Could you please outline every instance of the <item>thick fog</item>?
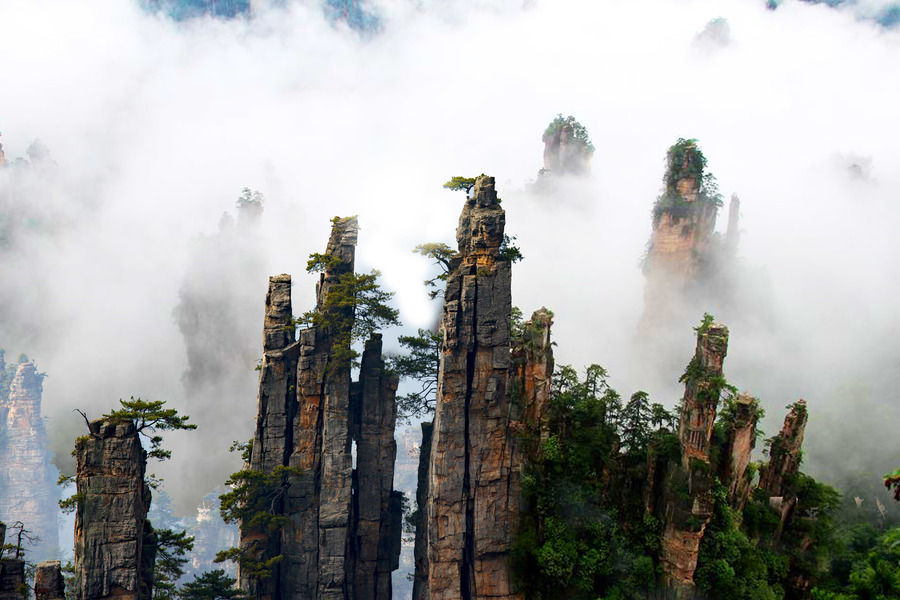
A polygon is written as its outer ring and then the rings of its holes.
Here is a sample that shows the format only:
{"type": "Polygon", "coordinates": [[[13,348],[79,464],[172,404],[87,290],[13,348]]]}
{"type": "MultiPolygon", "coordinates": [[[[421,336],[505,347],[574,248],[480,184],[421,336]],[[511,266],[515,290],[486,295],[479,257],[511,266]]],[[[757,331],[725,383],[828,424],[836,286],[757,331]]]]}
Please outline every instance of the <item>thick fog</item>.
{"type": "Polygon", "coordinates": [[[493,174],[524,260],[513,268],[514,303],[527,314],[543,305],[554,310],[557,363],[604,364],[623,396],[644,387],[654,400],[671,406],[678,397],[677,377],[693,352],[692,325],[711,307],[697,306],[693,322],[674,324],[675,344],[635,343],[645,284],[639,263],[651,231],[650,209],[661,187],[666,149],[679,137],[697,138],[725,196],[738,192],[743,202],[740,282],[746,312],[716,315],[732,328],[726,372],[733,384],[763,399],[766,434],[775,434],[789,402],[806,397],[811,412],[806,458],[812,473],[834,480],[863,469],[874,479],[900,458],[896,437],[900,372],[898,327],[900,188],[900,34],[840,10],[789,1],[770,11],[762,0],[540,0],[378,1],[370,6],[381,18],[379,32],[362,34],[326,20],[315,2],[288,2],[284,8],[258,8],[251,19],[173,22],[126,0],[4,0],[0,5],[0,140],[11,163],[38,138],[51,154],[0,170],[0,185],[37,226],[21,228],[0,256],[0,345],[13,355],[26,351],[47,374],[44,398],[58,464],[71,473],[70,450],[84,426],[74,407],[96,417],[131,395],[162,400],[190,414],[200,431],[165,436],[174,459],[152,467],[183,512],[241,465],[227,450],[231,440],[251,438],[256,407],[253,347],[259,349],[267,274],[293,273],[295,314],[313,305],[315,279],[304,272],[307,254],[324,250],[332,216],[359,214],[358,270],[380,269],[407,330],[432,325],[438,310],[421,284],[432,268],[410,248],[427,240],[452,243],[463,196],[440,188],[453,175],[493,174]],[[535,195],[528,190],[541,164],[541,133],[556,114],[573,115],[587,128],[596,147],[590,179],[561,183],[555,194],[535,195]],[[265,195],[264,212],[252,232],[223,233],[218,224],[246,186],[265,195]],[[190,388],[190,344],[225,358],[206,377],[226,381],[190,388]],[[203,335],[186,340],[177,320],[186,289],[202,301],[203,335]]]}

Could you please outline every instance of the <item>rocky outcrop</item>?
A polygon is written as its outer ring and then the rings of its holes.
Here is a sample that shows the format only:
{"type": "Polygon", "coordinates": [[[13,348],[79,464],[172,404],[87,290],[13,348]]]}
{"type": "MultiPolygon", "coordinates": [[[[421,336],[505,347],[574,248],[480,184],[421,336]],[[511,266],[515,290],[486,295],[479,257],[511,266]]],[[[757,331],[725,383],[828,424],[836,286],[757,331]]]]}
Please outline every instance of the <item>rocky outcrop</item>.
{"type": "Polygon", "coordinates": [[[351,382],[346,343],[340,337],[339,320],[353,316],[344,309],[329,308],[327,298],[343,277],[353,272],[358,225],[355,218],[335,219],[317,289],[317,311],[325,317],[320,323],[299,332],[299,341],[295,341],[291,302],[291,280],[288,274],[270,278],[264,328],[264,356],[261,368],[257,422],[249,468],[269,473],[283,465],[301,470],[289,477],[289,489],[273,508],[289,522],[278,532],[241,531],[241,546],[262,559],[283,556],[270,577],[259,579],[242,570],[238,575],[242,586],[261,599],[311,598],[333,600],[355,598],[386,600],[391,596],[390,573],[398,567],[402,526],[400,494],[392,490],[396,446],[393,435],[397,412],[395,394],[399,380],[386,372],[381,353],[381,338],[377,335],[367,342],[359,382],[351,382]],[[357,467],[353,468],[354,443],[357,467]]]}
{"type": "Polygon", "coordinates": [[[45,561],[38,564],[36,568],[34,586],[35,600],[64,600],[65,596],[65,583],[62,575],[60,561],[45,561]]]}
{"type": "Polygon", "coordinates": [[[726,327],[715,323],[704,322],[698,330],[696,351],[681,380],[685,383],[678,433],[681,447],[681,461],[670,466],[666,484],[663,519],[665,524],[662,540],[660,560],[666,585],[674,591],[676,597],[690,597],[694,590],[693,576],[696,569],[700,543],[706,526],[713,515],[714,501],[711,492],[714,476],[710,460],[710,449],[713,437],[713,431],[722,383],[723,362],[727,351],[728,331],[726,327]]]}
{"type": "Polygon", "coordinates": [[[564,118],[560,114],[549,124],[542,137],[544,145],[543,160],[543,167],[538,174],[543,177],[549,175],[586,175],[590,173],[594,148],[590,141],[586,129],[571,116],[564,118]]]}
{"type": "Polygon", "coordinates": [[[802,448],[808,416],[805,400],[800,400],[790,406],[790,410],[778,435],[768,441],[768,449],[769,461],[760,468],[759,489],[765,492],[770,499],[771,506],[780,514],[780,524],[775,536],[780,537],[782,531],[793,513],[797,500],[791,488],[792,481],[798,472],[802,458],[802,448]]]}
{"type": "MultiPolygon", "coordinates": [[[[21,362],[15,369],[7,398],[0,394],[0,517],[9,523],[21,521],[32,535],[41,538],[38,544],[29,548],[29,559],[43,559],[53,549],[59,546],[57,519],[59,492],[56,483],[58,472],[51,463],[45,426],[41,411],[43,373],[38,373],[33,362],[21,362]]],[[[8,370],[0,352],[0,375],[8,370]]]]}
{"type": "Polygon", "coordinates": [[[706,169],[706,161],[695,140],[679,139],[668,151],[663,190],[653,206],[651,235],[643,261],[643,271],[646,279],[641,327],[644,332],[660,329],[660,325],[685,323],[694,318],[698,303],[705,307],[715,307],[729,300],[733,284],[732,279],[740,236],[739,222],[740,202],[736,195],[731,200],[727,232],[724,237],[715,232],[718,214],[722,201],[711,176],[706,169]]]}
{"type": "Polygon", "coordinates": [[[729,501],[734,508],[741,511],[749,498],[751,479],[748,473],[750,458],[756,442],[759,413],[758,400],[748,395],[740,394],[734,401],[733,411],[726,423],[726,441],[720,457],[719,473],[720,479],[727,489],[729,501]]]}
{"type": "MultiPolygon", "coordinates": [[[[23,589],[25,581],[25,565],[24,561],[16,558],[5,558],[0,550],[0,600],[25,600],[26,596],[23,589]]],[[[5,545],[6,524],[0,521],[0,549],[5,545]]]]}
{"type": "Polygon", "coordinates": [[[433,600],[462,600],[519,598],[510,579],[509,550],[519,499],[518,490],[511,489],[513,448],[508,390],[510,360],[511,264],[501,256],[500,249],[504,239],[505,213],[499,204],[492,177],[479,176],[462,212],[457,230],[458,254],[451,259],[441,323],[442,343],[426,511],[428,558],[428,595],[433,600]]]}
{"type": "Polygon", "coordinates": [[[554,364],[551,339],[552,313],[543,307],[533,313],[531,319],[525,322],[521,337],[515,341],[512,349],[511,386],[511,395],[513,403],[513,418],[522,421],[526,430],[541,442],[549,436],[549,424],[545,418],[549,404],[554,364]]]}
{"type": "Polygon", "coordinates": [[[145,481],[146,453],[141,447],[138,431],[133,422],[98,419],[90,422],[88,435],[77,439],[75,451],[77,464],[76,485],[78,502],[75,525],[75,595],[78,600],[148,600],[153,581],[148,581],[145,563],[145,537],[149,529],[146,517],[151,503],[151,492],[145,481]]]}

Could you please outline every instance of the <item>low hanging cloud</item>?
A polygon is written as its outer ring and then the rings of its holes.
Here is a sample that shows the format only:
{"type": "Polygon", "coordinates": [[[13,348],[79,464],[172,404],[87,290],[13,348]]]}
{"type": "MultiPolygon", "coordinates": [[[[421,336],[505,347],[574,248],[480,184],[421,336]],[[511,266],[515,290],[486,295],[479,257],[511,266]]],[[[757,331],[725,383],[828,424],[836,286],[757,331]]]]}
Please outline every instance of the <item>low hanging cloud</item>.
{"type": "Polygon", "coordinates": [[[212,434],[166,436],[175,458],[155,470],[183,512],[241,464],[225,452],[230,440],[251,437],[256,409],[251,365],[246,381],[194,412],[182,378],[188,366],[184,340],[173,316],[185,278],[196,266],[190,250],[198,235],[212,236],[244,186],[266,195],[253,278],[258,307],[242,309],[239,329],[260,319],[268,274],[293,273],[295,313],[313,305],[314,279],[304,273],[306,255],[323,250],[333,215],[360,215],[359,270],[380,269],[408,329],[431,326],[437,309],[421,286],[430,266],[410,248],[426,240],[452,243],[462,197],[440,188],[451,175],[494,174],[512,233],[527,258],[514,268],[514,303],[528,313],[544,304],[555,311],[558,363],[606,365],[623,395],[642,387],[670,406],[678,396],[677,377],[693,351],[691,324],[684,324],[680,348],[646,356],[634,349],[644,283],[638,265],[650,232],[650,208],[661,187],[666,149],[679,137],[697,138],[726,197],[736,191],[742,197],[742,289],[766,302],[751,318],[734,317],[726,371],[733,383],[763,398],[770,435],[778,428],[784,405],[802,396],[810,402],[808,465],[817,474],[878,468],[898,455],[888,428],[897,421],[898,321],[892,300],[898,296],[900,153],[900,84],[890,75],[900,59],[899,34],[841,12],[791,1],[772,11],[754,0],[529,1],[371,2],[382,23],[379,32],[367,36],[328,21],[314,1],[258,8],[250,19],[172,21],[126,0],[7,0],[0,5],[0,129],[7,158],[23,157],[30,142],[40,137],[58,166],[34,197],[59,226],[27,231],[2,254],[0,346],[32,356],[46,373],[44,411],[53,419],[54,448],[62,465],[82,425],[73,407],[97,416],[131,395],[167,400],[212,434]],[[541,164],[541,133],[556,113],[572,114],[587,128],[596,147],[591,179],[561,185],[555,194],[534,195],[529,186],[541,164]],[[697,44],[715,18],[727,24],[727,43],[697,44]],[[866,428],[847,428],[848,415],[865,420],[866,428]],[[860,467],[861,450],[872,459],[860,467]]]}

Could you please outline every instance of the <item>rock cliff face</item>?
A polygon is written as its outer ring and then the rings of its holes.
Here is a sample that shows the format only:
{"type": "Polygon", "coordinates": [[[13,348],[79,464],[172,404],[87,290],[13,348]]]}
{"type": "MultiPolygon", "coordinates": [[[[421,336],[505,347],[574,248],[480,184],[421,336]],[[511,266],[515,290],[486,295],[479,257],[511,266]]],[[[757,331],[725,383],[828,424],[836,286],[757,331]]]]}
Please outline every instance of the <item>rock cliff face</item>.
{"type": "Polygon", "coordinates": [[[742,394],[736,398],[734,412],[728,425],[726,443],[720,458],[721,463],[719,469],[721,480],[728,490],[728,495],[731,505],[741,511],[749,498],[751,479],[747,471],[751,454],[755,446],[758,421],[758,401],[750,396],[742,394]]]}
{"type": "Polygon", "coordinates": [[[678,432],[681,448],[681,463],[671,465],[666,484],[664,503],[664,528],[660,558],[666,585],[674,589],[677,597],[688,597],[693,591],[693,575],[697,565],[700,541],[713,512],[714,502],[710,491],[714,479],[710,462],[710,449],[720,392],[723,363],[727,351],[728,331],[726,327],[713,323],[703,325],[698,331],[696,352],[684,375],[685,388],[678,432]]]}
{"type": "MultiPolygon", "coordinates": [[[[261,580],[241,571],[241,586],[264,599],[311,598],[333,600],[355,598],[386,600],[391,597],[390,572],[398,567],[401,528],[400,495],[391,490],[396,449],[393,434],[397,411],[395,396],[398,380],[384,371],[380,335],[367,342],[359,382],[351,383],[349,366],[337,362],[336,332],[325,326],[314,326],[300,332],[299,341],[294,341],[289,275],[270,278],[264,329],[264,356],[260,378],[257,424],[249,468],[269,472],[284,465],[301,469],[301,475],[291,476],[287,496],[277,503],[274,511],[287,517],[289,521],[279,534],[242,531],[241,546],[256,545],[262,558],[283,555],[272,576],[261,580]],[[353,468],[352,449],[355,442],[357,469],[353,468]]],[[[342,276],[353,271],[358,226],[355,218],[335,220],[326,253],[330,258],[317,286],[318,311],[326,311],[325,301],[342,276]]]]}
{"type": "Polygon", "coordinates": [[[590,173],[594,149],[588,138],[586,129],[572,117],[564,118],[560,114],[548,127],[541,138],[544,144],[543,161],[543,167],[540,172],[543,177],[549,174],[556,175],[586,175],[590,173]]]}
{"type": "Polygon", "coordinates": [[[441,325],[443,335],[426,508],[428,559],[428,595],[434,600],[506,599],[519,597],[512,587],[509,564],[510,537],[515,528],[519,491],[510,488],[513,468],[508,389],[510,360],[511,264],[500,256],[506,215],[499,205],[492,177],[482,176],[476,180],[472,197],[467,200],[457,228],[458,254],[451,260],[441,325]]]}
{"type": "MultiPolygon", "coordinates": [[[[22,590],[25,579],[24,569],[25,565],[23,560],[12,558],[3,558],[0,551],[0,600],[25,600],[25,595],[22,590]]],[[[5,544],[6,527],[5,523],[0,522],[0,548],[5,544]]]]}
{"type": "Polygon", "coordinates": [[[782,530],[792,515],[798,499],[791,493],[790,484],[793,477],[798,473],[802,456],[802,447],[808,416],[805,400],[800,400],[792,405],[779,434],[770,440],[769,452],[769,461],[760,468],[759,488],[769,496],[771,505],[780,514],[780,527],[776,535],[780,536],[782,530]]]}
{"type": "Polygon", "coordinates": [[[76,486],[79,497],[75,526],[75,592],[77,600],[149,600],[152,586],[152,568],[147,574],[146,557],[145,539],[152,531],[146,519],[151,500],[151,492],[144,480],[146,465],[146,453],[141,446],[137,429],[131,421],[113,422],[98,419],[90,423],[89,434],[76,441],[76,486]]]}
{"type": "Polygon", "coordinates": [[[430,461],[434,426],[432,422],[423,422],[421,426],[422,432],[422,440],[420,448],[416,493],[416,524],[414,552],[414,578],[412,596],[412,600],[425,600],[428,596],[428,555],[427,532],[427,510],[428,488],[430,461]]]}
{"type": "Polygon", "coordinates": [[[667,152],[667,167],[664,179],[664,190],[653,207],[652,230],[643,265],[646,281],[642,327],[651,329],[662,323],[685,321],[695,318],[696,300],[702,300],[705,307],[724,293],[739,239],[739,200],[733,196],[729,211],[728,230],[724,240],[715,231],[721,199],[710,182],[705,158],[693,140],[680,140],[667,152]]]}
{"type": "MultiPolygon", "coordinates": [[[[41,538],[39,545],[28,549],[34,552],[29,558],[44,559],[48,551],[59,546],[57,519],[59,493],[56,483],[58,472],[51,463],[47,445],[47,437],[41,410],[43,374],[37,372],[33,363],[25,362],[17,366],[9,388],[8,398],[0,394],[0,518],[9,523],[21,521],[32,534],[41,538]]],[[[0,375],[8,369],[0,352],[0,375]]]]}
{"type": "Polygon", "coordinates": [[[63,600],[65,597],[65,584],[61,570],[60,561],[44,561],[37,565],[34,584],[35,600],[63,600]]]}
{"type": "Polygon", "coordinates": [[[523,426],[535,437],[543,442],[549,434],[549,428],[545,416],[549,405],[554,364],[551,341],[552,313],[544,307],[533,313],[531,319],[525,322],[521,338],[517,340],[512,349],[511,385],[516,406],[512,414],[523,422],[523,426]]]}

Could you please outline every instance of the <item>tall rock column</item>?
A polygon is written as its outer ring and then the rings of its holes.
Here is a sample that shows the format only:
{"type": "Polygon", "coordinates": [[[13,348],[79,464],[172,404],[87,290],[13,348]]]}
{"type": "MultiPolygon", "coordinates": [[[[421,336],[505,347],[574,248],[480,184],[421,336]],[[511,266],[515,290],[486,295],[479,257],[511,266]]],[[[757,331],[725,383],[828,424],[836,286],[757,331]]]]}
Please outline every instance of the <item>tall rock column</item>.
{"type": "Polygon", "coordinates": [[[75,450],[77,463],[76,486],[79,497],[75,526],[75,593],[77,600],[148,600],[152,586],[144,569],[144,541],[148,526],[146,519],[151,500],[151,491],[145,483],[146,453],[141,446],[137,429],[131,421],[114,422],[100,419],[90,422],[88,435],[78,439],[75,450]]]}
{"type": "Polygon", "coordinates": [[[748,395],[740,394],[734,401],[733,413],[727,421],[726,442],[720,460],[719,476],[723,484],[727,487],[729,502],[738,510],[742,510],[749,497],[751,481],[747,471],[752,451],[755,447],[759,414],[758,400],[748,395]]]}
{"type": "Polygon", "coordinates": [[[62,575],[60,561],[44,561],[37,565],[34,584],[35,600],[65,600],[65,583],[62,575]]]}
{"type": "Polygon", "coordinates": [[[511,263],[500,256],[500,248],[504,238],[505,213],[499,204],[492,177],[482,176],[476,180],[473,193],[464,206],[457,231],[459,254],[451,260],[441,325],[443,335],[427,499],[428,583],[431,600],[517,599],[510,580],[509,551],[519,497],[518,490],[511,490],[511,449],[509,425],[508,371],[510,363],[511,263]]]}
{"type": "Polygon", "coordinates": [[[396,375],[386,373],[382,353],[382,340],[379,334],[366,343],[361,365],[359,382],[354,384],[355,393],[350,396],[354,423],[358,424],[353,436],[357,441],[357,465],[353,491],[354,502],[353,551],[355,560],[352,597],[357,600],[387,599],[391,597],[391,572],[399,568],[399,555],[402,532],[401,492],[393,492],[393,479],[397,450],[394,433],[397,416],[396,392],[399,381],[396,375]]]}
{"type": "Polygon", "coordinates": [[[551,340],[552,312],[543,307],[533,313],[531,319],[525,322],[521,338],[516,340],[512,349],[511,388],[517,418],[524,422],[524,427],[537,438],[542,441],[549,436],[549,424],[545,417],[549,404],[554,364],[551,340]]]}
{"type": "Polygon", "coordinates": [[[682,450],[681,461],[670,466],[664,498],[664,528],[660,558],[666,584],[674,590],[676,597],[689,597],[693,590],[693,575],[697,565],[700,543],[707,525],[713,514],[714,503],[711,492],[713,476],[709,453],[722,383],[723,363],[727,351],[728,329],[722,325],[704,322],[698,330],[696,351],[682,378],[685,388],[678,432],[682,450]]]}
{"type": "MultiPolygon", "coordinates": [[[[57,522],[59,492],[56,483],[58,472],[51,463],[45,426],[41,411],[43,374],[38,372],[32,362],[23,362],[18,365],[9,389],[8,399],[0,396],[0,518],[10,523],[20,520],[30,532],[41,539],[35,558],[40,560],[46,557],[46,552],[59,545],[57,522]]],[[[6,368],[0,355],[0,373],[6,368]]]]}
{"type": "Polygon", "coordinates": [[[800,400],[790,406],[790,410],[778,435],[771,439],[768,452],[769,460],[760,470],[759,488],[770,497],[770,502],[780,515],[780,526],[776,535],[780,537],[781,531],[790,518],[797,501],[796,497],[791,492],[790,482],[798,472],[802,458],[802,448],[808,416],[807,406],[805,400],[800,400]]]}
{"type": "Polygon", "coordinates": [[[353,319],[352,308],[335,307],[328,299],[353,271],[358,225],[355,218],[337,219],[334,223],[325,255],[321,255],[323,271],[317,286],[317,312],[325,318],[296,335],[292,320],[290,276],[284,275],[270,278],[264,329],[264,356],[261,368],[257,424],[249,468],[270,473],[282,465],[297,468],[301,473],[288,475],[286,493],[272,509],[288,519],[279,532],[241,530],[241,548],[254,549],[259,560],[282,556],[271,577],[260,579],[242,571],[240,585],[264,600],[314,599],[319,600],[387,600],[391,597],[390,572],[398,568],[401,534],[401,496],[392,490],[396,446],[393,437],[397,412],[396,401],[397,378],[385,372],[380,335],[371,338],[366,345],[359,382],[351,383],[348,340],[344,326],[353,319]],[[353,469],[352,452],[356,442],[357,469],[353,469]]]}
{"type": "Polygon", "coordinates": [[[417,474],[416,501],[416,526],[414,544],[414,576],[412,596],[412,600],[425,600],[429,599],[428,588],[428,559],[427,514],[428,486],[432,443],[434,427],[433,422],[421,422],[422,437],[417,474]]]}

